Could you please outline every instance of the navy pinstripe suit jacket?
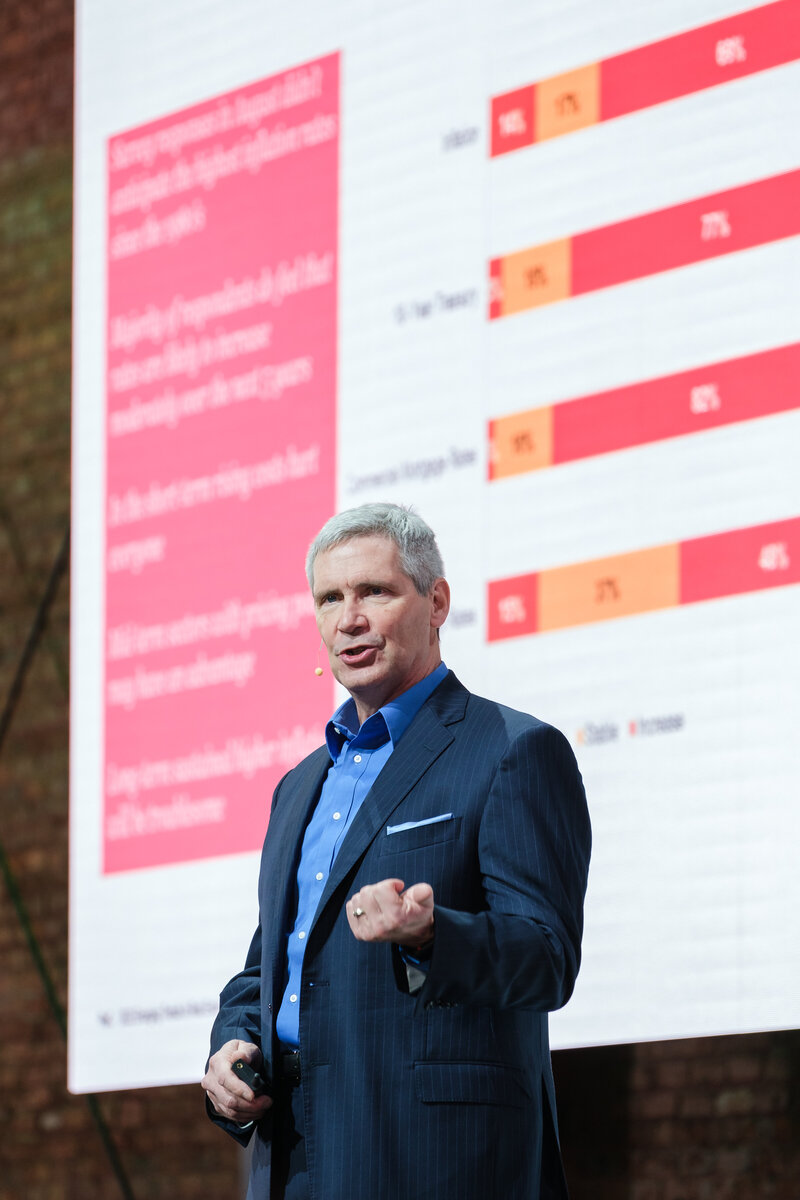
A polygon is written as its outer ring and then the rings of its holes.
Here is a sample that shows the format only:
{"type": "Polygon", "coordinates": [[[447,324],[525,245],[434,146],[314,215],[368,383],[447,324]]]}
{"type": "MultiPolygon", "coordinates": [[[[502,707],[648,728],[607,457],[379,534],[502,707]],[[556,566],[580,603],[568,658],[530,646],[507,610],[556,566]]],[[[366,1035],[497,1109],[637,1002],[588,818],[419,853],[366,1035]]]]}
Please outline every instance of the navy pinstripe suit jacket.
{"type": "MultiPolygon", "coordinates": [[[[535,1200],[566,1195],[555,1129],[555,1110],[546,1013],[562,1006],[571,995],[579,963],[583,905],[590,848],[590,830],[582,782],[570,746],[558,731],[534,718],[470,694],[450,672],[422,708],[390,757],[345,837],[308,934],[300,1001],[300,1033],[309,1171],[314,1200],[535,1200]],[[435,940],[427,981],[413,997],[396,946],[356,942],[347,925],[344,903],[359,887],[390,877],[433,885],[435,905],[435,940]],[[388,834],[385,828],[447,814],[453,818],[388,834]]],[[[303,834],[331,761],[323,746],[286,775],[276,790],[262,858],[259,888],[260,921],[243,971],[225,987],[212,1035],[212,1053],[233,1037],[260,1045],[268,1073],[276,1050],[274,1024],[285,981],[286,937],[293,924],[298,860],[303,834]]],[[[269,1116],[257,1126],[249,1196],[268,1200],[271,1121],[269,1116]]],[[[216,1120],[242,1142],[253,1133],[216,1120]]]]}

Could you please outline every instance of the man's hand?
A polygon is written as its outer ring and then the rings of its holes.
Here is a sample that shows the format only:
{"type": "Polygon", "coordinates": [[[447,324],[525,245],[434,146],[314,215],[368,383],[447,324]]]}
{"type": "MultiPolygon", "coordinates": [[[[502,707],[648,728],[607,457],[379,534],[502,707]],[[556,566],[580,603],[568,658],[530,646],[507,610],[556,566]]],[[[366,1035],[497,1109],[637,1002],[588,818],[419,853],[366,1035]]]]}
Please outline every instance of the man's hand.
{"type": "Polygon", "coordinates": [[[426,883],[417,883],[404,890],[404,881],[397,879],[387,879],[376,884],[365,886],[346,902],[347,920],[356,939],[367,942],[391,942],[401,944],[411,949],[427,944],[433,939],[434,909],[433,887],[426,883]]]}
{"type": "Polygon", "coordinates": [[[242,1125],[259,1120],[272,1105],[272,1099],[265,1095],[256,1097],[250,1088],[241,1081],[232,1071],[232,1063],[241,1058],[256,1067],[260,1064],[261,1056],[259,1049],[254,1044],[239,1040],[231,1040],[210,1058],[208,1070],[201,1083],[214,1110],[222,1117],[242,1125]]]}

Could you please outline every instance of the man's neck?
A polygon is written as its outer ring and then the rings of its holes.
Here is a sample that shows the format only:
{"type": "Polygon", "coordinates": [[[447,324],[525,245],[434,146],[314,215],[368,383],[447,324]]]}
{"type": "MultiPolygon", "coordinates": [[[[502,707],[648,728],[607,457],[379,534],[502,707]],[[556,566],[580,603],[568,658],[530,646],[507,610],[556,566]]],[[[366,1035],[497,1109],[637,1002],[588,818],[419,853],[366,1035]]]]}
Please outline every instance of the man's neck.
{"type": "Polygon", "coordinates": [[[368,692],[357,694],[351,690],[350,694],[355,704],[359,727],[369,718],[386,705],[400,698],[435,671],[442,664],[441,656],[437,653],[436,660],[430,664],[427,670],[401,690],[378,696],[373,695],[368,692]]]}

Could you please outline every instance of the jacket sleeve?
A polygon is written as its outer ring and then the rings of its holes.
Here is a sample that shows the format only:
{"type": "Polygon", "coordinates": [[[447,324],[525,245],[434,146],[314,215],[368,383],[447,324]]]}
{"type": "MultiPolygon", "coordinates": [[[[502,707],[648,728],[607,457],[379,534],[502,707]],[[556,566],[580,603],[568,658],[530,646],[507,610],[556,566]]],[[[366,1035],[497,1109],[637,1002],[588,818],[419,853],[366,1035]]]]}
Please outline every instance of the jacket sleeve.
{"type": "MultiPolygon", "coordinates": [[[[252,939],[243,970],[233,977],[221,992],[219,1011],[211,1031],[209,1058],[230,1040],[236,1039],[253,1043],[261,1049],[260,991],[261,929],[260,924],[252,939]]],[[[218,1115],[206,1098],[206,1111],[210,1119],[243,1145],[247,1145],[255,1129],[255,1124],[243,1127],[218,1115]]]]}
{"type": "MultiPolygon", "coordinates": [[[[539,724],[518,731],[495,768],[479,826],[478,851],[483,888],[484,909],[467,913],[435,905],[435,940],[426,980],[417,994],[418,1004],[462,1004],[552,1011],[564,1005],[570,997],[578,971],[591,836],[583,783],[571,747],[562,734],[550,726],[539,724]]],[[[407,991],[406,970],[397,971],[398,985],[407,991]]]]}
{"type": "MultiPolygon", "coordinates": [[[[261,997],[262,927],[260,921],[250,944],[243,969],[231,979],[220,994],[219,1011],[212,1027],[209,1058],[229,1041],[236,1039],[253,1043],[262,1051],[261,997]]],[[[244,1128],[217,1115],[206,1099],[207,1113],[212,1120],[243,1145],[247,1145],[253,1133],[255,1124],[244,1128]]],[[[269,1113],[259,1122],[260,1134],[265,1138],[271,1134],[271,1118],[269,1113]]],[[[274,812],[287,773],[278,783],[272,796],[271,813],[274,812]]]]}
{"type": "MultiPolygon", "coordinates": [[[[261,1048],[261,975],[262,935],[261,920],[250,943],[243,969],[231,979],[220,994],[219,1010],[211,1031],[211,1056],[229,1040],[236,1039],[252,1042],[261,1048]]],[[[277,805],[281,789],[289,773],[280,780],[273,793],[270,814],[274,812],[277,805]]]]}
{"type": "Polygon", "coordinates": [[[261,973],[261,928],[259,923],[250,945],[243,970],[231,979],[220,994],[219,1010],[211,1031],[211,1056],[231,1039],[249,1041],[261,1047],[260,987],[261,973]]]}

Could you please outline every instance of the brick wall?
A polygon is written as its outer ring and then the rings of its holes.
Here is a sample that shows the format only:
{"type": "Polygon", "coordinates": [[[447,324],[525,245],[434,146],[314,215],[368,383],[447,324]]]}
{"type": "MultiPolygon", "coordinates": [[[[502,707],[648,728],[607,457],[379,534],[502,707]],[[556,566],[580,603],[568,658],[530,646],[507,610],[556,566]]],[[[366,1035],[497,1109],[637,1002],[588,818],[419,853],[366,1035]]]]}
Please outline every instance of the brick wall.
{"type": "MultiPolygon", "coordinates": [[[[5,701],[28,629],[62,539],[69,512],[70,302],[73,11],[69,0],[0,0],[0,707],[5,701]]],[[[797,1032],[565,1052],[555,1055],[565,1153],[574,1200],[794,1200],[800,1195],[798,1064],[800,1041],[797,1032]]],[[[0,880],[0,1200],[117,1200],[122,1194],[85,1098],[67,1094],[64,1044],[5,880],[0,880]]],[[[62,1007],[67,1003],[67,893],[68,579],[61,578],[46,634],[38,648],[0,758],[0,840],[62,1007]]],[[[203,1118],[200,1094],[195,1086],[102,1095],[98,1100],[136,1200],[183,1199],[236,1196],[240,1153],[203,1118]]]]}
{"type": "Polygon", "coordinates": [[[789,1031],[559,1052],[554,1055],[565,1157],[573,1200],[796,1200],[800,1195],[800,1031],[789,1031]]]}

